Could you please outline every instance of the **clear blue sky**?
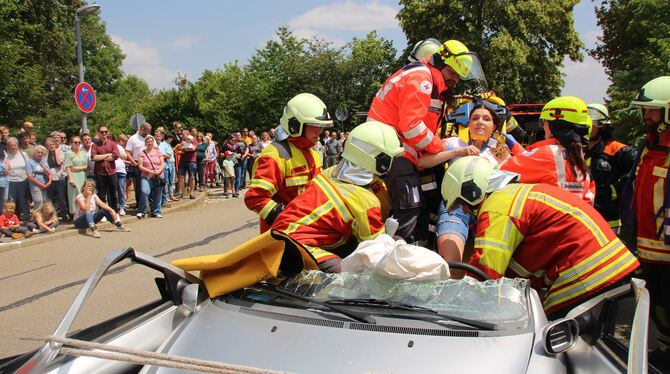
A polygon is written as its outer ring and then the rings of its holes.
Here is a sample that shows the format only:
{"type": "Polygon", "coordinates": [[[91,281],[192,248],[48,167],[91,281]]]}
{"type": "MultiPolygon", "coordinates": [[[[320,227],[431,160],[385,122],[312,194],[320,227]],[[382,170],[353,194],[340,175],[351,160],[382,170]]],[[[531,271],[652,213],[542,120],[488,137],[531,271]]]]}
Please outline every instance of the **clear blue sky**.
{"type": "MultiPolygon", "coordinates": [[[[405,36],[394,17],[399,7],[396,0],[309,0],[272,1],[250,0],[245,1],[205,0],[194,2],[171,0],[156,1],[97,0],[101,7],[100,16],[107,25],[107,31],[127,56],[122,67],[126,73],[137,75],[146,80],[151,88],[158,89],[172,86],[171,82],[178,72],[187,74],[190,81],[196,81],[205,69],[213,70],[235,60],[245,63],[257,48],[261,48],[274,34],[278,26],[287,25],[299,36],[310,38],[314,36],[331,41],[338,46],[350,41],[354,36],[362,37],[374,28],[383,37],[392,41],[399,52],[407,46],[405,36]]],[[[565,62],[566,83],[562,94],[582,97],[587,103],[601,101],[609,84],[599,63],[586,56],[584,63],[565,62]]],[[[592,47],[599,32],[593,12],[594,3],[587,0],[581,2],[575,9],[575,26],[587,48],[592,47]]]]}

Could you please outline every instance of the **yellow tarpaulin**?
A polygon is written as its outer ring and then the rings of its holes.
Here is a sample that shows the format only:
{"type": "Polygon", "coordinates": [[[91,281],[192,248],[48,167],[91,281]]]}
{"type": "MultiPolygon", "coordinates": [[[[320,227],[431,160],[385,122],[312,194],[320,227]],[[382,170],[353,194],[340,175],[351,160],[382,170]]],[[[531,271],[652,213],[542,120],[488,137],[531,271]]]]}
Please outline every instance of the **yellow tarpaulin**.
{"type": "Polygon", "coordinates": [[[187,271],[200,271],[200,276],[204,283],[211,298],[225,294],[262,281],[269,281],[274,284],[278,284],[283,280],[298,274],[303,270],[319,270],[316,262],[309,252],[299,243],[280,231],[272,229],[224,254],[211,255],[186,258],[173,261],[173,265],[187,271]]]}

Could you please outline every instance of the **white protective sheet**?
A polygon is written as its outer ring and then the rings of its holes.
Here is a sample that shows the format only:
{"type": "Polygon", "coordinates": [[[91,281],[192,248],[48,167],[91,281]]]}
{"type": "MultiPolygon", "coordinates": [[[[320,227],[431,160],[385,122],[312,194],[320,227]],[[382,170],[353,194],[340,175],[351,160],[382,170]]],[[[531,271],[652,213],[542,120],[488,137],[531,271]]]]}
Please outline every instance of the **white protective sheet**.
{"type": "Polygon", "coordinates": [[[445,280],[450,278],[449,266],[440,255],[425,248],[408,244],[402,240],[395,241],[390,235],[382,234],[372,240],[361,242],[353,253],[342,260],[342,272],[355,273],[369,273],[399,279],[425,281],[434,280],[445,280]]]}

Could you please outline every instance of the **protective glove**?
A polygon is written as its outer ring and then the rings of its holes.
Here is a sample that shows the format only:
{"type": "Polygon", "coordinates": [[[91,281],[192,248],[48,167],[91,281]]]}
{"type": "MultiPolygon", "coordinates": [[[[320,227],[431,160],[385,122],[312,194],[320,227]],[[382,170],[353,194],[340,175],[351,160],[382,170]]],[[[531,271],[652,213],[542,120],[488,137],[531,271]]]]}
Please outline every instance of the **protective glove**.
{"type": "Polygon", "coordinates": [[[285,206],[282,204],[277,204],[268,214],[264,220],[269,225],[267,226],[272,226],[273,223],[279,214],[284,210],[285,206]]]}
{"type": "Polygon", "coordinates": [[[518,143],[514,137],[512,135],[505,133],[504,135],[506,139],[506,143],[509,149],[511,150],[514,146],[514,145],[518,144],[518,143]]]}

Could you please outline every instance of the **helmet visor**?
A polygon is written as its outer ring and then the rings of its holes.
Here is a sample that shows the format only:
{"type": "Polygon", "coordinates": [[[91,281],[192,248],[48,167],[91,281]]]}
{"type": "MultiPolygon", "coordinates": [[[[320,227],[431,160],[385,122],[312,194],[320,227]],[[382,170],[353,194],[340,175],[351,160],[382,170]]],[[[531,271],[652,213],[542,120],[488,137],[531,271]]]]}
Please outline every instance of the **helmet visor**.
{"type": "Polygon", "coordinates": [[[484,72],[479,59],[476,53],[467,51],[447,57],[445,63],[449,66],[453,68],[456,73],[460,76],[461,80],[474,80],[478,82],[479,86],[486,88],[487,84],[484,72]]]}

